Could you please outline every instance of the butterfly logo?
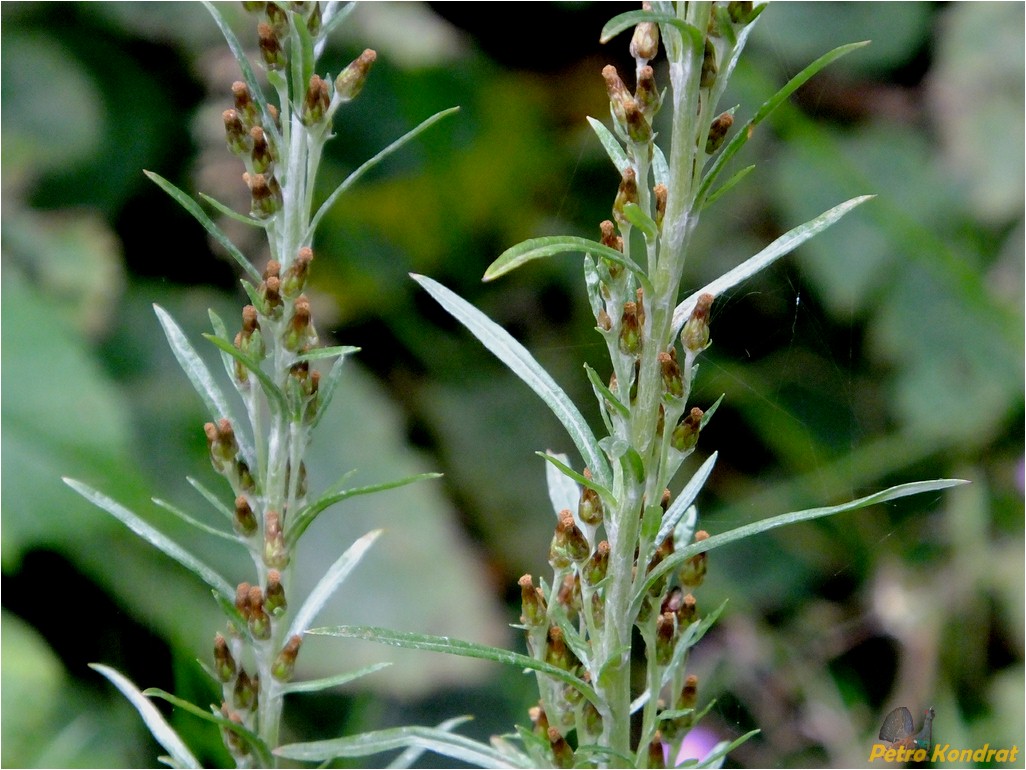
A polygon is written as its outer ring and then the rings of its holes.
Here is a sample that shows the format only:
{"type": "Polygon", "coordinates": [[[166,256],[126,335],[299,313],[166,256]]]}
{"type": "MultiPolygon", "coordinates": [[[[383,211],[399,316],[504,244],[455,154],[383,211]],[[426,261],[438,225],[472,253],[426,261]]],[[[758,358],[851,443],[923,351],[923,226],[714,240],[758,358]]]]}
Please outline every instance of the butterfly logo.
{"type": "Polygon", "coordinates": [[[907,707],[902,706],[894,709],[887,715],[879,733],[879,738],[887,743],[889,748],[920,749],[929,749],[932,743],[932,722],[936,713],[932,707],[925,712],[923,725],[917,733],[915,730],[914,721],[911,713],[907,707]]]}

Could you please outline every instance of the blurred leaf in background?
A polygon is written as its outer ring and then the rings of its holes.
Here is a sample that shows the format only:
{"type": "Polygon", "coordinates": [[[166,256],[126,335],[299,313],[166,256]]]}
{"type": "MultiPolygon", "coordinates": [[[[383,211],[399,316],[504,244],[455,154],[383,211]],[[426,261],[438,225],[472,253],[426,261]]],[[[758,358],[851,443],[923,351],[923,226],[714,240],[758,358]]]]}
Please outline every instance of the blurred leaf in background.
{"type": "MultiPolygon", "coordinates": [[[[759,165],[740,186],[706,210],[686,280],[696,289],[806,217],[855,194],[876,193],[877,199],[758,279],[717,300],[696,398],[726,398],[698,448],[721,455],[699,510],[711,533],[793,508],[832,503],[893,483],[928,477],[969,477],[972,487],[784,530],[716,553],[700,601],[709,608],[730,597],[727,613],[696,651],[702,699],[719,698],[708,727],[728,739],[758,725],[764,732],[730,758],[741,765],[862,765],[884,714],[896,705],[936,708],[935,736],[955,746],[1020,741],[1023,724],[1023,7],[1004,3],[779,3],[763,14],[725,100],[743,120],[790,75],[832,46],[872,37],[874,43],[812,81],[752,139],[738,163],[759,165]]],[[[60,475],[77,475],[127,503],[236,579],[235,561],[148,503],[159,495],[201,517],[210,512],[184,476],[217,487],[206,460],[202,407],[171,358],[150,306],[160,301],[197,341],[210,307],[229,320],[244,302],[229,263],[213,255],[201,229],[141,175],[143,167],[226,201],[247,195],[219,128],[235,66],[203,8],[172,3],[4,4],[2,8],[3,398],[3,764],[133,766],[152,762],[157,753],[130,711],[84,667],[92,659],[118,666],[139,683],[211,699],[196,665],[221,620],[204,587],[60,484],[60,475]]],[[[325,193],[371,155],[433,112],[459,103],[463,110],[381,165],[333,208],[318,239],[313,302],[337,343],[361,346],[320,438],[312,489],[357,467],[359,484],[424,470],[445,470],[446,479],[348,502],[326,514],[309,556],[312,571],[371,527],[388,530],[324,621],[374,624],[516,645],[503,625],[519,615],[517,576],[543,567],[553,526],[538,449],[571,450],[556,421],[484,351],[419,297],[407,272],[427,273],[460,292],[519,337],[581,404],[592,404],[581,363],[602,357],[576,259],[551,260],[484,286],[479,277],[498,253],[518,240],[557,232],[594,237],[612,202],[618,179],[583,116],[606,117],[601,68],[627,52],[596,43],[602,23],[627,4],[402,4],[361,5],[324,59],[333,73],[369,45],[380,57],[357,110],[343,112],[320,182],[325,193]]],[[[476,712],[477,735],[504,732],[532,705],[526,677],[436,657],[323,642],[306,659],[312,676],[386,659],[397,664],[362,681],[376,692],[296,697],[290,728],[301,738],[476,712]]],[[[174,715],[212,763],[224,763],[216,732],[174,715]]],[[[241,39],[255,43],[240,8],[231,8],[241,39]]],[[[237,239],[259,266],[265,259],[240,232],[237,239]]]]}

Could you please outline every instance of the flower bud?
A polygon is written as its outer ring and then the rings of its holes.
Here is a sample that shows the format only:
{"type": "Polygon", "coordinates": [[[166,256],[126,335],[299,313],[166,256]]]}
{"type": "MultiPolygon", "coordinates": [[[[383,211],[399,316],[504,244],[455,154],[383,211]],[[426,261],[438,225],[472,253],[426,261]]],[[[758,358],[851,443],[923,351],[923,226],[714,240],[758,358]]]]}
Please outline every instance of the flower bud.
{"type": "Polygon", "coordinates": [[[233,701],[235,706],[240,709],[247,711],[252,711],[256,710],[258,702],[259,684],[259,676],[255,675],[251,678],[244,670],[240,670],[233,691],[233,701]]]}
{"type": "Polygon", "coordinates": [[[349,101],[356,98],[363,87],[371,67],[376,59],[376,52],[371,49],[366,49],[337,76],[335,83],[335,92],[342,102],[349,101]]]}
{"type": "Polygon", "coordinates": [[[635,100],[642,114],[649,124],[661,106],[661,100],[659,90],[655,81],[653,68],[645,65],[638,73],[638,81],[635,96],[635,100]]]}
{"type": "Polygon", "coordinates": [[[610,331],[612,326],[612,322],[607,312],[604,308],[600,308],[599,312],[596,318],[597,327],[604,331],[610,331]]]}
{"type": "Polygon", "coordinates": [[[251,157],[252,165],[255,171],[259,173],[265,173],[269,171],[274,163],[274,159],[271,148],[267,141],[263,128],[259,126],[254,126],[249,132],[252,143],[251,157]]]}
{"type": "Polygon", "coordinates": [[[610,550],[610,545],[608,541],[602,540],[597,546],[584,569],[584,575],[585,579],[589,585],[594,586],[603,580],[607,573],[610,550]]]}
{"type": "Polygon", "coordinates": [[[285,544],[278,512],[269,509],[265,515],[265,540],[263,558],[265,565],[271,568],[282,569],[289,564],[289,554],[285,544]]]}
{"type": "Polygon", "coordinates": [[[623,242],[622,238],[616,235],[614,223],[608,220],[606,220],[600,223],[600,231],[601,235],[600,242],[604,245],[623,253],[623,242]]]}
{"type": "Polygon", "coordinates": [[[653,189],[653,194],[655,201],[655,223],[660,229],[665,215],[668,197],[668,188],[663,184],[657,184],[653,189]]]}
{"type": "MultiPolygon", "coordinates": [[[[239,734],[222,726],[221,731],[225,744],[234,757],[244,757],[250,754],[250,747],[248,742],[242,739],[239,734]]],[[[238,713],[229,709],[226,702],[222,702],[221,708],[221,712],[224,717],[235,724],[243,725],[244,721],[238,713]]]]}
{"type": "Polygon", "coordinates": [[[657,619],[655,651],[657,665],[664,666],[669,664],[673,655],[676,631],[677,630],[676,617],[674,613],[667,612],[659,615],[657,619]]]}
{"type": "Polygon", "coordinates": [[[705,147],[706,154],[712,154],[719,149],[733,123],[733,116],[728,112],[724,112],[712,121],[705,147]]]}
{"type": "Polygon", "coordinates": [[[519,579],[518,584],[521,588],[522,600],[522,608],[521,623],[530,626],[541,626],[546,620],[546,609],[544,597],[540,588],[534,586],[530,574],[525,574],[519,579]]]}
{"type": "Polygon", "coordinates": [[[257,218],[265,219],[271,217],[282,207],[281,187],[272,173],[267,175],[259,173],[252,174],[244,173],[243,178],[250,190],[251,196],[251,215],[257,218]]]}
{"type": "Polygon", "coordinates": [[[662,733],[658,730],[656,730],[648,746],[648,768],[661,770],[666,768],[666,758],[664,754],[664,746],[662,733]]]}
{"type": "Polygon", "coordinates": [[[259,109],[254,101],[247,85],[241,81],[235,81],[232,85],[231,89],[233,94],[234,102],[236,112],[244,127],[248,128],[259,123],[259,109]]]}
{"type": "Polygon", "coordinates": [[[555,569],[564,569],[570,566],[571,562],[580,563],[589,558],[590,550],[586,539],[574,520],[572,513],[568,510],[564,510],[560,513],[557,526],[550,546],[549,561],[555,569]]]}
{"type": "Polygon", "coordinates": [[[684,627],[690,624],[695,620],[697,613],[697,603],[695,597],[689,593],[682,597],[679,607],[676,612],[679,626],[684,627]]]}
{"type": "Polygon", "coordinates": [[[247,604],[249,614],[247,618],[249,629],[254,638],[262,640],[269,639],[271,634],[271,621],[265,609],[263,593],[259,586],[250,586],[247,604]]]}
{"type": "MultiPolygon", "coordinates": [[[[681,583],[690,588],[694,588],[700,586],[704,580],[707,569],[707,552],[702,552],[688,559],[680,568],[678,575],[681,583]]],[[[709,534],[705,530],[700,530],[694,534],[694,542],[700,542],[708,538],[709,534]]]]}
{"type": "Polygon", "coordinates": [[[546,713],[540,704],[537,706],[531,707],[528,712],[532,725],[532,730],[536,735],[547,739],[548,735],[549,724],[546,713]]]}
{"type": "Polygon", "coordinates": [[[633,99],[625,105],[625,115],[628,135],[633,142],[641,144],[650,141],[652,137],[652,131],[651,126],[636,102],[633,99]]]}
{"type": "Polygon", "coordinates": [[[213,467],[220,473],[224,473],[235,459],[238,452],[238,447],[230,421],[222,417],[217,423],[205,423],[204,428],[213,467]]]}
{"type": "Polygon", "coordinates": [[[286,271],[282,279],[281,290],[283,296],[290,299],[299,295],[305,287],[309,272],[309,268],[313,258],[313,251],[308,247],[303,247],[299,251],[295,259],[286,271]]]}
{"type": "Polygon", "coordinates": [[[667,395],[676,399],[682,398],[684,394],[684,387],[681,370],[674,356],[667,352],[663,351],[658,354],[657,358],[660,368],[664,392],[667,395]]]}
{"type": "MultiPolygon", "coordinates": [[[[603,519],[603,504],[599,495],[595,490],[589,487],[583,487],[579,501],[578,512],[578,518],[584,523],[593,526],[599,525],[603,519]]],[[[584,471],[585,478],[591,479],[591,472],[586,468],[584,471]]]]}
{"type": "Polygon", "coordinates": [[[671,438],[671,445],[679,452],[688,452],[694,448],[697,442],[701,426],[701,420],[704,413],[699,407],[694,407],[682,421],[676,427],[671,438]]]}
{"type": "Polygon", "coordinates": [[[700,79],[700,88],[710,88],[715,82],[718,70],[715,47],[710,38],[707,38],[704,46],[702,69],[700,79]]]}
{"type": "Polygon", "coordinates": [[[304,100],[302,115],[302,120],[305,125],[311,126],[321,122],[327,113],[330,103],[330,96],[327,82],[315,74],[311,76],[304,100]]]}
{"type": "Polygon", "coordinates": [[[631,203],[637,204],[639,199],[635,172],[633,168],[628,168],[623,171],[621,180],[616,197],[615,197],[612,211],[614,219],[622,225],[628,222],[624,216],[623,211],[626,204],[631,203]]]}
{"type": "Polygon", "coordinates": [[[248,151],[250,139],[237,110],[233,109],[223,111],[222,116],[225,128],[227,146],[234,154],[241,155],[248,151]]]}
{"type": "Polygon", "coordinates": [[[255,534],[258,527],[258,523],[255,515],[247,499],[244,495],[239,495],[235,501],[235,510],[233,520],[233,524],[236,531],[240,534],[249,537],[255,534]]]}
{"type": "Polygon", "coordinates": [[[564,609],[568,618],[572,619],[582,609],[582,601],[579,575],[572,572],[567,572],[564,576],[563,581],[557,594],[557,601],[564,609]]]}
{"type": "Polygon", "coordinates": [[[555,727],[549,727],[547,734],[550,747],[553,753],[555,767],[560,768],[570,768],[574,767],[574,752],[563,736],[559,732],[555,727]]]}
{"type": "Polygon", "coordinates": [[[282,6],[275,2],[267,2],[265,10],[268,20],[275,33],[279,36],[286,36],[289,32],[289,25],[287,12],[282,6]]]}
{"type": "Polygon", "coordinates": [[[267,611],[273,617],[279,617],[287,611],[287,602],[284,589],[281,583],[281,576],[279,571],[275,570],[269,570],[267,577],[266,595],[264,605],[267,611]]]}
{"type": "Polygon", "coordinates": [[[693,709],[697,702],[697,697],[698,677],[692,674],[686,677],[683,687],[676,706],[677,709],[693,709]]]}
{"type": "Polygon", "coordinates": [[[214,658],[214,668],[219,680],[223,683],[229,682],[236,674],[237,668],[236,663],[222,634],[218,633],[215,635],[214,658]]]}
{"type": "Polygon", "coordinates": [[[619,348],[622,353],[636,357],[641,353],[643,342],[643,334],[637,311],[637,306],[635,302],[628,301],[624,303],[623,313],[621,319],[621,328],[619,338],[619,348]]]}
{"type": "Polygon", "coordinates": [[[235,600],[235,605],[244,618],[248,620],[249,614],[249,594],[251,586],[248,582],[242,582],[237,586],[235,600]]]}
{"type": "Polygon", "coordinates": [[[265,315],[273,317],[279,316],[282,305],[282,300],[280,292],[281,286],[281,280],[275,275],[271,275],[261,282],[257,289],[257,293],[261,296],[264,301],[264,306],[260,311],[265,315]]]}
{"type": "Polygon", "coordinates": [[[636,25],[629,49],[633,58],[648,61],[657,57],[659,46],[659,29],[658,24],[650,22],[644,22],[636,25]]]}
{"type": "Polygon", "coordinates": [[[614,65],[608,65],[602,69],[602,75],[605,80],[609,99],[614,117],[619,126],[625,129],[627,124],[626,111],[628,104],[633,104],[633,99],[620,77],[614,65]]]}
{"type": "Polygon", "coordinates": [[[268,23],[260,23],[257,28],[259,49],[264,63],[268,70],[283,70],[287,64],[287,57],[274,28],[268,23]]]}
{"type": "Polygon", "coordinates": [[[574,662],[571,652],[566,646],[562,629],[554,625],[548,629],[545,656],[545,661],[551,665],[566,671],[570,671],[573,667],[574,662]]]}
{"type": "Polygon", "coordinates": [[[709,320],[709,315],[714,298],[712,294],[704,293],[698,297],[691,315],[681,332],[681,339],[684,350],[696,356],[710,345],[709,320]]]}
{"type": "Polygon", "coordinates": [[[295,663],[303,638],[299,635],[295,635],[290,637],[283,648],[279,653],[272,665],[272,676],[277,680],[281,682],[287,682],[291,680],[294,674],[295,663]]]}

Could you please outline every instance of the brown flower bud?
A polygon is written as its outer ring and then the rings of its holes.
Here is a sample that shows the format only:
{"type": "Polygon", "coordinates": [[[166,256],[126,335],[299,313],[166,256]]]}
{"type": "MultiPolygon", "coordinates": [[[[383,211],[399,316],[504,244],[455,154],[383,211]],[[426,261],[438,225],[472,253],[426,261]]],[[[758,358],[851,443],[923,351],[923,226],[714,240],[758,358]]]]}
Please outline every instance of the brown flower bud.
{"type": "Polygon", "coordinates": [[[279,617],[287,611],[287,602],[284,588],[281,583],[281,576],[279,570],[269,570],[267,577],[267,581],[265,603],[265,609],[269,612],[272,617],[279,617]]]}
{"type": "Polygon", "coordinates": [[[662,223],[665,215],[668,197],[668,188],[663,184],[658,184],[653,189],[653,194],[655,201],[655,220],[657,227],[661,228],[662,223]]]}
{"type": "Polygon", "coordinates": [[[700,79],[700,88],[710,88],[715,82],[718,71],[718,66],[716,58],[716,49],[710,38],[707,38],[704,46],[702,69],[700,79]]]}
{"type": "Polygon", "coordinates": [[[710,312],[714,299],[713,294],[703,293],[698,297],[691,315],[681,332],[681,339],[684,350],[696,356],[710,345],[709,320],[710,312]]]}
{"type": "Polygon", "coordinates": [[[584,576],[589,585],[594,586],[603,580],[607,573],[610,550],[610,545],[608,541],[602,540],[597,546],[584,569],[584,576]]]}
{"type": "Polygon", "coordinates": [[[623,171],[621,180],[616,197],[615,197],[612,211],[614,219],[622,225],[628,222],[623,213],[624,207],[629,203],[637,204],[639,199],[636,176],[635,172],[633,168],[628,168],[623,171]]]}
{"type": "Polygon", "coordinates": [[[274,162],[274,157],[270,146],[266,138],[263,128],[259,126],[255,126],[250,129],[249,134],[252,142],[251,159],[254,170],[260,173],[265,173],[270,170],[274,162]]]}
{"type": "Polygon", "coordinates": [[[600,242],[604,245],[623,253],[623,242],[622,238],[616,235],[615,226],[612,221],[606,220],[599,224],[601,236],[600,242]]]}
{"type": "Polygon", "coordinates": [[[655,81],[653,68],[645,65],[638,73],[638,81],[634,99],[645,119],[650,123],[661,106],[661,99],[659,90],[655,81]]]}
{"type": "Polygon", "coordinates": [[[237,110],[233,109],[223,111],[222,116],[225,128],[227,146],[234,154],[241,155],[248,151],[250,139],[237,110]]]}
{"type": "Polygon", "coordinates": [[[290,559],[282,531],[279,514],[275,511],[270,510],[265,513],[265,540],[263,558],[265,564],[271,568],[282,569],[288,565],[290,559]]]}
{"type": "Polygon", "coordinates": [[[247,499],[244,495],[239,495],[235,501],[235,510],[233,520],[233,524],[236,531],[244,536],[249,537],[255,534],[258,527],[258,523],[255,515],[247,499]]]}
{"type": "Polygon", "coordinates": [[[625,116],[628,135],[632,141],[639,144],[648,142],[652,137],[652,131],[651,126],[636,101],[632,99],[625,106],[625,116]]]}
{"type": "MultiPolygon", "coordinates": [[[[603,519],[603,504],[599,495],[595,490],[589,487],[583,487],[579,501],[578,512],[578,518],[584,523],[593,526],[599,525],[603,519]]],[[[590,471],[586,468],[583,475],[590,480],[591,476],[590,471]]]]}
{"type": "Polygon", "coordinates": [[[522,600],[522,610],[521,621],[524,625],[533,626],[541,626],[546,620],[546,609],[544,597],[540,588],[534,586],[530,574],[525,574],[519,579],[518,584],[521,588],[522,600]]]}
{"type": "Polygon", "coordinates": [[[362,89],[372,65],[376,59],[376,52],[371,49],[366,49],[337,76],[335,83],[336,96],[345,102],[356,98],[362,89]]]}
{"type": "Polygon", "coordinates": [[[247,85],[241,81],[237,81],[232,84],[231,88],[233,95],[235,108],[236,112],[242,123],[247,129],[259,123],[259,111],[258,107],[254,101],[247,85]]]}
{"type": "Polygon", "coordinates": [[[624,354],[637,357],[641,352],[643,344],[643,333],[638,315],[636,302],[629,301],[624,303],[623,313],[621,319],[621,328],[619,338],[619,349],[624,354]]]}
{"type": "Polygon", "coordinates": [[[659,45],[659,28],[657,23],[645,22],[636,26],[629,48],[631,55],[636,59],[647,61],[655,58],[658,53],[659,45]]]}
{"type": "MultiPolygon", "coordinates": [[[[700,586],[704,580],[707,570],[707,552],[702,552],[688,559],[680,568],[678,575],[681,583],[690,588],[694,588],[700,586]]],[[[700,542],[708,538],[709,534],[705,530],[700,530],[694,534],[694,542],[700,542]]]]}
{"type": "Polygon", "coordinates": [[[688,452],[694,448],[698,440],[703,412],[700,408],[694,407],[676,427],[671,438],[671,444],[678,452],[688,452]]]}
{"type": "Polygon", "coordinates": [[[279,653],[272,665],[272,676],[277,680],[283,682],[287,682],[291,680],[294,674],[295,664],[302,641],[301,635],[294,635],[288,640],[283,648],[279,653]]]}
{"type": "Polygon", "coordinates": [[[214,658],[214,669],[220,681],[226,683],[232,680],[236,673],[237,669],[236,663],[230,651],[227,643],[223,635],[219,633],[215,635],[214,658]]]}
{"type": "Polygon", "coordinates": [[[684,393],[684,387],[681,370],[679,366],[669,352],[661,351],[657,357],[660,368],[664,392],[671,397],[678,399],[683,397],[684,393]]]}
{"type": "Polygon", "coordinates": [[[287,64],[287,57],[274,28],[268,23],[259,23],[257,29],[259,49],[264,63],[268,70],[283,70],[287,64]]]}
{"type": "Polygon", "coordinates": [[[553,753],[555,767],[560,768],[572,768],[574,765],[574,754],[573,750],[564,738],[555,727],[549,727],[547,734],[550,747],[553,753]]]}
{"type": "Polygon", "coordinates": [[[705,152],[710,155],[718,150],[723,143],[727,133],[733,124],[733,116],[728,112],[724,112],[712,121],[705,147],[705,152]]]}
{"type": "Polygon", "coordinates": [[[633,99],[620,77],[614,65],[608,65],[602,69],[602,75],[605,80],[608,95],[614,117],[621,128],[625,129],[627,124],[626,111],[628,104],[634,104],[633,99]]]}
{"type": "Polygon", "coordinates": [[[255,675],[251,678],[244,670],[240,670],[233,691],[233,700],[236,707],[245,711],[255,711],[258,704],[259,682],[259,676],[255,675]]]}
{"type": "Polygon", "coordinates": [[[576,524],[572,513],[568,510],[563,510],[559,515],[558,523],[550,546],[549,561],[555,569],[564,569],[572,563],[580,563],[589,558],[590,550],[586,539],[580,529],[576,524]]]}
{"type": "Polygon", "coordinates": [[[302,120],[305,125],[311,126],[323,121],[330,105],[330,96],[327,82],[314,73],[310,79],[303,103],[302,120]]]}
{"type": "Polygon", "coordinates": [[[312,248],[304,247],[299,250],[295,259],[286,271],[282,281],[282,294],[287,298],[293,298],[300,294],[305,286],[313,256],[312,248]]]}
{"type": "Polygon", "coordinates": [[[532,730],[535,734],[547,739],[548,735],[549,724],[546,713],[540,704],[537,706],[531,707],[528,712],[532,725],[532,730]]]}

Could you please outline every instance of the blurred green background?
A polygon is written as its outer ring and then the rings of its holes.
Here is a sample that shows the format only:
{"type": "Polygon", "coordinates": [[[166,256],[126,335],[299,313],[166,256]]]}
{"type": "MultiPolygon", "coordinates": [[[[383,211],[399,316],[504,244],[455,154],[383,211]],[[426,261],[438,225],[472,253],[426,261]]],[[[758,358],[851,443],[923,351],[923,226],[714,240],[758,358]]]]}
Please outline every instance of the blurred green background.
{"type": "MultiPolygon", "coordinates": [[[[702,700],[718,699],[702,728],[729,739],[757,725],[763,731],[728,760],[738,766],[859,766],[891,707],[935,708],[934,739],[957,746],[1024,744],[1023,362],[1024,8],[1014,3],[779,3],[762,16],[722,106],[738,105],[742,120],[811,59],[843,42],[874,41],[809,83],[757,133],[737,161],[758,169],[704,214],[684,288],[695,290],[794,225],[855,194],[879,196],[771,270],[717,300],[694,402],[702,407],[727,394],[688,468],[718,449],[718,466],[699,502],[704,527],[714,533],[787,510],[837,502],[892,484],[935,476],[969,478],[973,485],[789,528],[713,552],[698,606],[730,605],[693,660],[702,700]]],[[[240,165],[225,149],[220,118],[238,71],[210,18],[198,3],[3,3],[2,20],[2,694],[2,763],[6,766],[154,766],[158,751],[133,711],[86,663],[114,664],[141,686],[160,686],[205,705],[216,697],[197,666],[223,622],[203,585],[61,484],[61,475],[78,477],[135,508],[237,581],[249,578],[244,561],[170,519],[148,500],[157,495],[205,517],[209,512],[184,477],[217,483],[206,459],[202,404],[174,363],[150,305],[159,302],[198,340],[209,306],[231,319],[244,302],[232,264],[210,246],[201,228],[141,174],[144,168],[245,209],[248,203],[240,165]]],[[[617,177],[583,118],[608,116],[600,68],[611,61],[630,73],[626,35],[603,47],[596,42],[604,20],[632,6],[609,3],[373,4],[357,8],[321,66],[334,73],[367,45],[380,55],[362,96],[341,112],[321,177],[325,194],[358,164],[433,112],[457,104],[463,109],[385,163],[335,207],[315,240],[314,310],[323,338],[363,347],[320,431],[310,483],[317,490],[353,467],[365,484],[424,470],[444,470],[446,478],[350,503],[327,515],[302,551],[307,584],[357,536],[378,525],[388,530],[322,621],[374,623],[519,647],[517,577],[543,573],[553,524],[538,449],[572,450],[559,425],[534,396],[416,290],[406,273],[423,272],[457,290],[518,336],[598,423],[582,362],[607,372],[575,256],[535,263],[491,285],[480,284],[482,271],[503,249],[527,237],[561,233],[595,237],[616,192],[617,177]]],[[[302,674],[319,675],[387,659],[396,665],[332,696],[293,696],[286,730],[297,740],[475,713],[470,732],[484,738],[525,720],[534,679],[492,666],[323,638],[304,647],[302,674]]],[[[171,718],[209,764],[227,763],[215,729],[177,712],[171,718]]],[[[254,22],[237,7],[226,7],[241,39],[255,48],[254,22]]],[[[258,239],[224,224],[258,266],[267,259],[258,239]]]]}

